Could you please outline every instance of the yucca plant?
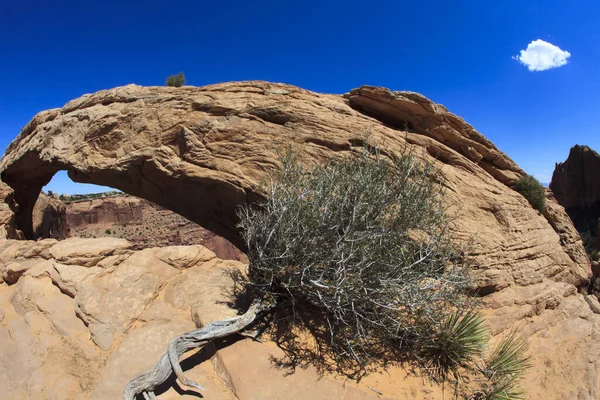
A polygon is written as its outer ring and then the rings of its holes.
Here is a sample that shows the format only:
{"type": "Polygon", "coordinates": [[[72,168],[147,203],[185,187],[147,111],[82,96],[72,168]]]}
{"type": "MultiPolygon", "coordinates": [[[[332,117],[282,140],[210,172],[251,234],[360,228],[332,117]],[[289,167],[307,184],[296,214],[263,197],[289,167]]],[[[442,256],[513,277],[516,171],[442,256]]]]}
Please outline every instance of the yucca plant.
{"type": "Polygon", "coordinates": [[[516,331],[512,331],[507,337],[498,344],[487,361],[487,368],[484,373],[488,376],[500,374],[507,375],[516,375],[524,371],[530,367],[526,353],[528,349],[528,343],[523,337],[518,335],[516,331]]]}
{"type": "Polygon", "coordinates": [[[468,399],[479,400],[519,400],[523,399],[524,392],[521,388],[519,382],[526,370],[530,368],[529,359],[527,355],[528,347],[528,342],[514,331],[511,331],[508,336],[497,345],[490,355],[479,368],[479,372],[483,375],[479,390],[468,399]]]}
{"type": "Polygon", "coordinates": [[[474,311],[452,313],[447,320],[436,329],[432,337],[425,345],[421,355],[424,361],[424,369],[435,382],[443,382],[448,380],[461,381],[462,373],[470,370],[474,362],[478,360],[482,354],[488,339],[484,324],[484,319],[474,311]]]}

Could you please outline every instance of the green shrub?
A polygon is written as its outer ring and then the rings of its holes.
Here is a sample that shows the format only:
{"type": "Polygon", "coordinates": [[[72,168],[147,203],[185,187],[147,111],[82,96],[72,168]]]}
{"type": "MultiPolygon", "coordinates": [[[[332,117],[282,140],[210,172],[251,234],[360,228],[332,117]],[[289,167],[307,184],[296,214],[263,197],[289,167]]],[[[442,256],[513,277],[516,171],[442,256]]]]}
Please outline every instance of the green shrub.
{"type": "Polygon", "coordinates": [[[472,314],[455,311],[472,309],[472,299],[466,294],[471,283],[462,264],[462,253],[450,233],[441,187],[436,182],[434,168],[408,153],[391,159],[380,156],[378,149],[366,149],[348,158],[331,160],[324,165],[308,168],[290,151],[282,157],[283,169],[264,190],[269,196],[257,207],[243,207],[239,213],[240,226],[248,250],[249,264],[248,277],[236,276],[238,282],[254,296],[274,305],[275,336],[294,365],[303,361],[324,369],[333,369],[354,377],[360,376],[374,363],[411,359],[430,370],[456,371],[478,351],[481,336],[477,326],[463,327],[472,314]],[[297,326],[313,333],[317,346],[312,349],[302,347],[297,340],[297,326]]]}
{"type": "Polygon", "coordinates": [[[185,77],[183,73],[184,72],[177,73],[179,74],[169,76],[166,80],[166,85],[172,87],[180,87],[184,85],[185,83],[185,77]]]}
{"type": "Polygon", "coordinates": [[[106,229],[105,232],[105,234],[110,235],[111,234],[111,230],[110,229],[106,229]]]}
{"type": "Polygon", "coordinates": [[[516,180],[515,185],[515,189],[527,199],[533,208],[537,209],[538,211],[543,212],[545,207],[545,199],[546,201],[545,189],[541,183],[534,177],[530,175],[524,175],[516,180]]]}

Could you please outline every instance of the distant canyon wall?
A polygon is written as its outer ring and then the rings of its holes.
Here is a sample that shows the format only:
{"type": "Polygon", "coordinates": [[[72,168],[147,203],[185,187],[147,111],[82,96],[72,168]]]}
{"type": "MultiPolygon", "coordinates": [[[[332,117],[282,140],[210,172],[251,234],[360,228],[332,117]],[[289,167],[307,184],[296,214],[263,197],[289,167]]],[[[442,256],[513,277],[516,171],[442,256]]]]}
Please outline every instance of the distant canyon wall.
{"type": "Polygon", "coordinates": [[[132,196],[117,196],[119,197],[102,198],[69,202],[67,204],[67,220],[70,227],[73,228],[85,227],[89,225],[100,224],[117,224],[136,223],[141,224],[144,220],[143,209],[152,207],[152,204],[132,196]]]}
{"type": "Polygon", "coordinates": [[[162,247],[176,245],[192,245],[201,244],[213,251],[220,259],[239,260],[245,260],[245,255],[227,240],[173,212],[146,200],[128,195],[117,196],[67,202],[66,207],[66,219],[73,236],[86,237],[100,237],[109,236],[127,239],[134,249],[142,249],[152,247],[162,247]]]}
{"type": "MultiPolygon", "coordinates": [[[[227,240],[173,212],[146,200],[127,195],[63,202],[55,195],[49,196],[41,192],[34,206],[32,216],[34,239],[52,238],[62,240],[72,236],[90,238],[111,236],[127,239],[134,249],[140,250],[145,248],[201,244],[213,251],[220,259],[229,260],[246,261],[246,255],[227,240]]],[[[0,181],[0,239],[23,239],[25,235],[15,226],[15,212],[16,206],[12,189],[0,181]]]]}

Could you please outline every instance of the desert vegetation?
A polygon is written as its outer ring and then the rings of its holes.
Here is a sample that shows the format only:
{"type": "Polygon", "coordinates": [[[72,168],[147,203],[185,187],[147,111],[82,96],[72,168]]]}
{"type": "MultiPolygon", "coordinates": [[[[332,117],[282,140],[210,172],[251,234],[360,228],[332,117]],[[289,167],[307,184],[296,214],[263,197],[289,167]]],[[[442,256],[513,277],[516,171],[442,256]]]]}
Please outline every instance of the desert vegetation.
{"type": "Polygon", "coordinates": [[[179,72],[179,73],[174,75],[170,75],[166,80],[166,85],[172,87],[180,87],[184,85],[185,83],[185,76],[183,72],[179,72]]]}
{"type": "MultiPolygon", "coordinates": [[[[62,194],[58,197],[62,201],[69,202],[74,201],[87,200],[108,197],[113,197],[120,196],[124,195],[123,192],[117,191],[110,191],[108,192],[93,193],[85,194],[73,194],[75,195],[62,194]]],[[[49,191],[47,195],[52,196],[51,191],[49,191]]]]}
{"type": "Polygon", "coordinates": [[[235,287],[232,297],[243,313],[231,319],[215,322],[172,339],[166,352],[153,369],[133,379],[126,388],[125,399],[133,399],[140,392],[152,399],[154,389],[174,373],[183,385],[202,390],[200,385],[185,378],[178,360],[186,351],[206,345],[213,340],[231,335],[264,332],[282,348],[286,357],[274,361],[279,367],[290,368],[314,366],[321,372],[334,372],[357,380],[369,373],[393,364],[410,365],[436,382],[451,382],[457,395],[470,399],[514,399],[520,396],[518,382],[523,371],[527,368],[526,343],[513,332],[489,353],[484,320],[476,310],[465,249],[454,240],[438,174],[432,165],[407,152],[399,156],[383,156],[377,148],[368,146],[348,157],[330,160],[323,165],[309,166],[290,150],[281,156],[282,169],[264,186],[265,200],[255,205],[239,209],[239,224],[247,249],[249,264],[247,273],[231,272],[235,287]]]}
{"type": "Polygon", "coordinates": [[[528,200],[532,207],[536,209],[541,212],[543,212],[545,207],[545,189],[541,183],[534,177],[530,175],[524,175],[516,180],[515,185],[515,189],[520,193],[528,200]]]}

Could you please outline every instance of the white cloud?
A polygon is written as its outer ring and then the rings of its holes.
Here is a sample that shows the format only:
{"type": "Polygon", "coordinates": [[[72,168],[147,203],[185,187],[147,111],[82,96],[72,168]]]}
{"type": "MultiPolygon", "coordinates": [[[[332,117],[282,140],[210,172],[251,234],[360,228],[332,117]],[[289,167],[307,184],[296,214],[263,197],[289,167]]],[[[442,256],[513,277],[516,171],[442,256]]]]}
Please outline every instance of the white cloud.
{"type": "Polygon", "coordinates": [[[526,49],[520,51],[520,55],[514,56],[513,59],[517,60],[527,67],[531,71],[542,71],[563,66],[567,64],[567,60],[571,55],[568,51],[564,51],[558,47],[550,43],[540,39],[530,42],[526,49]]]}

